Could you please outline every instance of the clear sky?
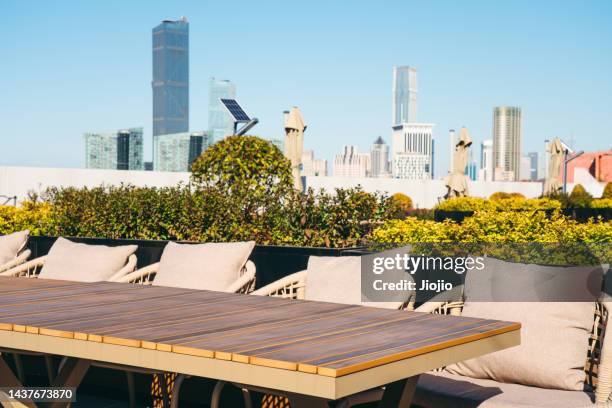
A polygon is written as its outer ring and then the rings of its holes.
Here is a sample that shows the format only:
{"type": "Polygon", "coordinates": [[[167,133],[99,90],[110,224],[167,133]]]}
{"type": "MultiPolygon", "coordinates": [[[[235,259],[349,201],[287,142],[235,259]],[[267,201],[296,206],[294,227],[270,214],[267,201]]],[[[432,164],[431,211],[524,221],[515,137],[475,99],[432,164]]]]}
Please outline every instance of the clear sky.
{"type": "Polygon", "coordinates": [[[230,79],[237,85],[238,100],[249,114],[261,120],[251,133],[267,137],[282,137],[282,111],[294,105],[300,106],[308,125],[304,147],[314,149],[317,156],[329,159],[346,144],[355,144],[366,151],[379,134],[390,143],[392,66],[409,65],[418,68],[418,121],[436,123],[436,175],[445,174],[448,166],[448,129],[466,126],[472,134],[477,158],[480,140],[491,137],[492,108],[496,105],[517,105],[523,109],[524,152],[542,150],[545,137],[573,138],[575,148],[587,150],[606,149],[612,145],[612,1],[356,1],[111,1],[36,1],[0,0],[0,165],[84,166],[83,132],[141,126],[145,129],[145,160],[151,158],[151,29],[162,20],[187,16],[190,22],[190,130],[207,129],[208,79],[212,76],[230,79]]]}

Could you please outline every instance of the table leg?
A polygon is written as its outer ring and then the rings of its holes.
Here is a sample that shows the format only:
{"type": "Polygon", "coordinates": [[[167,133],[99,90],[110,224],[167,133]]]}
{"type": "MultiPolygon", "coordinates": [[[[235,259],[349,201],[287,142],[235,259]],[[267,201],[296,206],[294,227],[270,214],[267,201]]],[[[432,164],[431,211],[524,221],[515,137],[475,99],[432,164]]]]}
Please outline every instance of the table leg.
{"type": "MultiPolygon", "coordinates": [[[[13,388],[22,387],[23,385],[19,379],[15,375],[4,359],[2,354],[0,354],[0,386],[5,387],[13,388]]],[[[23,401],[7,402],[5,406],[12,407],[20,407],[35,408],[36,406],[32,401],[28,400],[21,400],[23,401]]],[[[9,397],[6,395],[2,395],[2,399],[6,399],[9,397]]],[[[0,406],[4,406],[4,405],[0,400],[0,406]]],[[[1,395],[5,393],[0,392],[1,395]]]]}
{"type": "Polygon", "coordinates": [[[382,399],[377,408],[409,408],[415,392],[419,375],[391,383],[386,386],[382,399]]]}
{"type": "MultiPolygon", "coordinates": [[[[91,364],[92,363],[88,360],[73,358],[68,358],[63,365],[60,372],[58,374],[53,383],[53,387],[63,387],[78,388],[86,374],[91,364]]],[[[49,408],[55,408],[64,407],[69,404],[65,402],[53,402],[48,405],[49,408]]]]}

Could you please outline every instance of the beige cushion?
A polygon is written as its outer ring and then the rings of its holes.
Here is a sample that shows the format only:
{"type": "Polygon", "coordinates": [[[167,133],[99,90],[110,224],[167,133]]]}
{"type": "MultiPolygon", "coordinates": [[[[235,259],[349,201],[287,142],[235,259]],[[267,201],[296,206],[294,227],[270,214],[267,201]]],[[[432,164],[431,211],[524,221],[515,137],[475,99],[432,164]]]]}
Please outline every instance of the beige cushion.
{"type": "Polygon", "coordinates": [[[113,247],[101,245],[90,245],[82,243],[76,243],[61,237],[55,241],[48,254],[44,265],[38,278],[68,280],[86,282],[104,281],[120,270],[126,264],[128,259],[137,249],[136,245],[115,246],[113,247]]]}
{"type": "Polygon", "coordinates": [[[0,266],[16,258],[26,245],[29,233],[29,230],[24,230],[1,236],[0,237],[0,266]]]}
{"type": "Polygon", "coordinates": [[[521,322],[521,345],[446,367],[448,372],[475,378],[492,379],[500,382],[515,383],[545,388],[564,390],[582,390],[585,377],[584,369],[588,348],[588,341],[593,325],[595,302],[544,302],[481,302],[480,294],[470,289],[476,287],[484,292],[488,292],[487,283],[490,287],[490,293],[484,293],[484,298],[532,300],[539,299],[550,299],[569,288],[569,295],[581,294],[578,299],[588,298],[589,286],[601,288],[602,268],[571,268],[531,265],[492,260],[488,260],[486,273],[468,273],[466,281],[466,301],[462,312],[463,316],[521,322]],[[481,277],[485,283],[475,281],[481,277]]]}
{"type": "Polygon", "coordinates": [[[424,374],[420,376],[413,402],[425,408],[449,408],[453,407],[472,408],[571,408],[592,406],[594,397],[592,393],[580,391],[551,390],[516,384],[508,384],[500,383],[490,380],[474,379],[446,373],[439,373],[435,374],[424,374]]]}
{"type": "Polygon", "coordinates": [[[521,345],[446,367],[449,372],[476,378],[487,378],[502,382],[516,383],[538,387],[565,390],[582,390],[585,377],[583,370],[587,355],[588,341],[593,323],[594,303],[577,302],[567,303],[545,302],[541,303],[531,302],[514,303],[510,302],[466,302],[461,316],[521,322],[521,345]]]}
{"type": "Polygon", "coordinates": [[[248,242],[220,243],[190,244],[181,244],[169,242],[164,249],[158,271],[153,281],[153,285],[206,290],[226,291],[241,275],[241,270],[247,261],[255,245],[254,241],[248,242]]]}
{"type": "Polygon", "coordinates": [[[308,262],[306,282],[305,298],[308,300],[367,306],[383,308],[397,309],[401,306],[402,302],[372,302],[362,301],[361,286],[361,256],[323,257],[311,256],[308,262]]]}

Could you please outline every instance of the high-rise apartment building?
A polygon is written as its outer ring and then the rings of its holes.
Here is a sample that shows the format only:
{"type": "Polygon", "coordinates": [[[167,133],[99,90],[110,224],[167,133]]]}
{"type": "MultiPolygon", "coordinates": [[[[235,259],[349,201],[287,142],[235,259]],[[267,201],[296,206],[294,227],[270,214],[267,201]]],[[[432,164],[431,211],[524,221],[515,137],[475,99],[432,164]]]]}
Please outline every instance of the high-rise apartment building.
{"type": "Polygon", "coordinates": [[[517,107],[503,106],[505,107],[495,107],[493,110],[493,156],[494,180],[512,181],[520,179],[520,168],[522,141],[522,120],[521,109],[517,107]]]}
{"type": "Polygon", "coordinates": [[[189,131],[189,25],[186,18],[182,16],[181,20],[164,20],[152,30],[153,60],[153,79],[152,83],[153,97],[153,136],[185,132],[189,131]]]}
{"type": "Polygon", "coordinates": [[[342,153],[335,155],[333,169],[333,176],[338,177],[351,177],[353,178],[368,177],[371,171],[370,162],[370,154],[366,153],[360,153],[356,146],[348,145],[350,146],[344,146],[342,153]]]}
{"type": "Polygon", "coordinates": [[[141,170],[144,170],[143,151],[143,128],[139,127],[106,132],[90,133],[84,133],[85,153],[85,167],[91,169],[141,170]]]}
{"type": "Polygon", "coordinates": [[[382,178],[391,176],[390,172],[389,157],[389,146],[383,141],[382,137],[378,137],[376,141],[372,145],[370,153],[371,157],[370,161],[371,163],[371,177],[380,177],[382,178]]]}
{"type": "Polygon", "coordinates": [[[493,139],[487,139],[482,141],[480,147],[480,168],[478,180],[482,181],[493,181],[493,139]]]}
{"type": "Polygon", "coordinates": [[[406,123],[394,126],[393,125],[392,144],[393,177],[405,179],[416,180],[432,179],[433,175],[433,124],[413,123],[406,123]]]}
{"type": "Polygon", "coordinates": [[[417,69],[407,66],[399,66],[393,68],[392,102],[392,126],[407,123],[412,123],[417,122],[417,69]]]}
{"type": "Polygon", "coordinates": [[[521,156],[520,161],[519,173],[519,177],[518,180],[521,181],[530,181],[531,179],[531,160],[529,156],[521,156]]]}
{"type": "Polygon", "coordinates": [[[209,132],[213,137],[216,142],[228,136],[233,134],[233,119],[219,99],[236,99],[236,87],[231,81],[223,79],[219,79],[212,77],[209,82],[209,103],[208,114],[209,132]]]}
{"type": "Polygon", "coordinates": [[[325,177],[328,175],[327,170],[327,160],[321,159],[315,159],[314,152],[313,150],[306,150],[302,152],[302,157],[301,164],[302,162],[301,176],[320,176],[325,177]]]}
{"type": "Polygon", "coordinates": [[[213,143],[213,137],[207,132],[185,132],[181,133],[164,135],[157,135],[154,139],[153,162],[155,171],[161,171],[184,172],[190,171],[191,165],[195,159],[199,157],[203,151],[213,143]]]}

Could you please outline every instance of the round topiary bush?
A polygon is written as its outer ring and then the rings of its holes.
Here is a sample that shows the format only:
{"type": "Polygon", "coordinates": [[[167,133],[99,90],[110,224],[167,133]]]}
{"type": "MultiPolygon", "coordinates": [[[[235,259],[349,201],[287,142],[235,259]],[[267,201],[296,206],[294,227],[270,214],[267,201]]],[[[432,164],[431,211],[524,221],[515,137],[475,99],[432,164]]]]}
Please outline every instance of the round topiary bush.
{"type": "Polygon", "coordinates": [[[281,151],[269,141],[253,136],[230,136],[206,149],[202,155],[195,160],[191,167],[193,183],[199,186],[215,188],[227,195],[266,201],[273,200],[278,200],[293,191],[293,183],[290,164],[281,151]]]}
{"type": "Polygon", "coordinates": [[[405,218],[409,213],[412,208],[412,199],[408,196],[402,193],[396,193],[391,196],[389,200],[389,205],[388,212],[390,218],[405,218]]]}
{"type": "Polygon", "coordinates": [[[592,195],[586,191],[586,189],[580,184],[574,185],[574,187],[569,197],[569,202],[571,206],[578,208],[582,208],[589,207],[591,202],[593,199],[592,195]]]}

